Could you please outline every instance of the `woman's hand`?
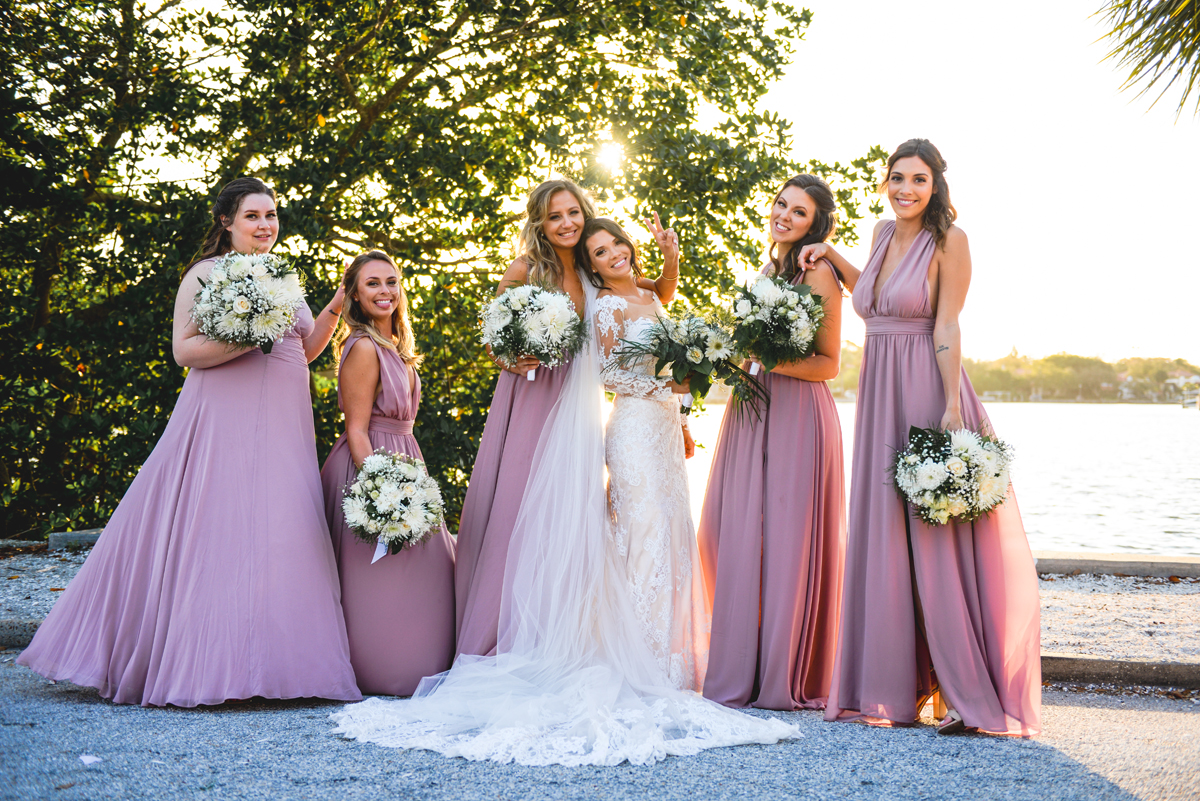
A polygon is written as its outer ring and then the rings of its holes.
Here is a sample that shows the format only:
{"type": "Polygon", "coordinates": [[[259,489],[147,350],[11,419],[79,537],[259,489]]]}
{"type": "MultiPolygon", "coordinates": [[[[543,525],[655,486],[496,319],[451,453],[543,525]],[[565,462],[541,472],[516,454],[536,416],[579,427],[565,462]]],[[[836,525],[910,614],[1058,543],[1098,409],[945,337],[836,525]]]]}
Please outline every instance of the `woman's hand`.
{"type": "Polygon", "coordinates": [[[666,386],[675,394],[684,395],[690,394],[690,376],[681,383],[678,383],[673,380],[668,381],[666,386]]]}
{"type": "Polygon", "coordinates": [[[644,221],[646,226],[654,236],[656,243],[664,257],[664,273],[667,272],[667,265],[677,265],[680,253],[678,235],[673,229],[663,229],[658,212],[653,212],[653,220],[648,219],[644,221]]]}
{"type": "Polygon", "coordinates": [[[800,251],[797,262],[797,269],[802,272],[810,268],[819,260],[827,257],[831,248],[827,243],[821,242],[804,246],[800,251]]]}
{"type": "Polygon", "coordinates": [[[939,425],[940,429],[947,432],[960,430],[965,428],[960,408],[948,408],[945,412],[939,425]]]}
{"type": "Polygon", "coordinates": [[[526,374],[540,366],[540,360],[534,357],[528,356],[521,356],[514,366],[505,366],[504,369],[521,376],[525,376],[526,374]]]}
{"type": "Polygon", "coordinates": [[[695,454],[695,442],[686,423],[682,424],[682,431],[685,455],[685,459],[691,459],[695,454]]]}

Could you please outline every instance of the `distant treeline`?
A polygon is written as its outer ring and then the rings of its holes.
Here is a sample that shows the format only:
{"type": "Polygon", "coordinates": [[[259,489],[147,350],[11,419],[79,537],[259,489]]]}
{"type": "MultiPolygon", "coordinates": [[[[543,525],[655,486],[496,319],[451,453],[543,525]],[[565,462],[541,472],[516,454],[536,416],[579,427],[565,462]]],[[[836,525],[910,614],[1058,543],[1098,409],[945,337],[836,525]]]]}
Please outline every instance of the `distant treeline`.
{"type": "MultiPolygon", "coordinates": [[[[1000,393],[1010,400],[1127,400],[1164,401],[1178,398],[1183,389],[1200,385],[1200,367],[1181,359],[1151,358],[1130,358],[1111,363],[1098,358],[1061,353],[1038,359],[1018,354],[1015,349],[1009,355],[993,361],[962,360],[977,393],[1000,393]]],[[[842,351],[841,374],[829,384],[837,396],[856,391],[863,348],[845,341],[842,351]]]]}

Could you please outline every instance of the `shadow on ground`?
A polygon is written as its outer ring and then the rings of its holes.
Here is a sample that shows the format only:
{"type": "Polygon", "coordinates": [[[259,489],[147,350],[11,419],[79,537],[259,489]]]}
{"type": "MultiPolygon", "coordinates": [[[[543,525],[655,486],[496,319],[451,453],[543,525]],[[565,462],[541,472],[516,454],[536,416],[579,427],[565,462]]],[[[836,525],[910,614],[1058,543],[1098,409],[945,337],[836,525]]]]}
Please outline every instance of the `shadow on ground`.
{"type": "Polygon", "coordinates": [[[778,745],[718,749],[690,758],[672,758],[653,767],[541,768],[450,760],[427,752],[399,752],[335,738],[327,715],[339,705],[320,701],[259,701],[193,710],[113,706],[88,688],[49,683],[10,661],[0,664],[0,797],[70,799],[118,798],[341,799],[668,799],[672,800],[786,798],[823,799],[1126,799],[1195,798],[1200,792],[1195,766],[1200,763],[1200,715],[1190,703],[1157,698],[1117,700],[1046,693],[1046,734],[1035,740],[973,736],[941,737],[930,726],[884,730],[853,724],[825,724],[816,712],[783,715],[799,724],[806,737],[778,745]],[[103,759],[88,768],[79,759],[85,753],[103,759]]]}

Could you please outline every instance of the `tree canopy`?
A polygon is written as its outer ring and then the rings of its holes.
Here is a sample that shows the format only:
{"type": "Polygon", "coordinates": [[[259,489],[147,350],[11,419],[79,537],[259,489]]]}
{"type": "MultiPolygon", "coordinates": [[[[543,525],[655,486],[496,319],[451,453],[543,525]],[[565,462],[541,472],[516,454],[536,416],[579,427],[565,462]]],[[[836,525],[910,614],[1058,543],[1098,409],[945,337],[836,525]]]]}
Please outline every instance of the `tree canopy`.
{"type": "MultiPolygon", "coordinates": [[[[811,20],[811,12],[769,0],[490,0],[184,3],[177,0],[55,0],[13,4],[2,40],[0,151],[0,270],[0,338],[8,363],[0,378],[0,488],[4,493],[3,535],[11,537],[103,524],[164,427],[184,376],[170,356],[170,314],[180,272],[199,246],[216,186],[242,174],[259,175],[279,192],[282,231],[276,252],[295,260],[317,308],[331,295],[345,256],[380,246],[397,258],[409,293],[425,388],[416,434],[454,513],[461,501],[495,380],[495,369],[481,354],[475,329],[478,305],[508,262],[526,191],[553,174],[569,174],[590,188],[604,209],[631,214],[657,210],[680,234],[685,253],[681,293],[700,306],[731,285],[734,269],[760,258],[765,195],[789,173],[806,168],[827,177],[839,194],[842,238],[853,239],[853,221],[867,213],[875,172],[885,155],[878,147],[847,165],[793,157],[789,122],[757,108],[759,96],[783,73],[811,20]],[[623,149],[622,169],[612,172],[597,158],[604,143],[623,149]]],[[[314,404],[322,456],[341,430],[326,356],[314,366],[314,404]]]]}

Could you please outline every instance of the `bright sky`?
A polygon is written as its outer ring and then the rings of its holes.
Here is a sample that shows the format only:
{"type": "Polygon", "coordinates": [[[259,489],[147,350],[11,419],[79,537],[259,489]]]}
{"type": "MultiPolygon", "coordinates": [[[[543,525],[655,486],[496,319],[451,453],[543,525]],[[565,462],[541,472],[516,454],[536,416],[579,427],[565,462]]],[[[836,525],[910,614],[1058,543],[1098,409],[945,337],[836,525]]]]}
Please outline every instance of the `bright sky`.
{"type": "MultiPolygon", "coordinates": [[[[911,136],[929,138],[947,159],[951,196],[970,242],[974,271],[962,323],[964,356],[995,359],[1012,349],[1037,357],[1063,351],[1113,360],[1128,356],[1160,356],[1200,363],[1200,208],[1197,195],[1200,122],[1188,114],[1175,121],[1175,103],[1169,96],[1148,112],[1149,98],[1118,92],[1123,76],[1105,56],[1100,20],[1090,17],[1103,0],[1022,0],[1000,5],[948,0],[854,0],[805,0],[815,17],[787,77],[769,91],[766,106],[792,119],[798,157],[849,161],[877,143],[889,151],[911,136]]],[[[863,246],[844,252],[856,266],[866,265],[871,224],[862,229],[863,246]]],[[[857,315],[845,315],[845,338],[862,343],[863,327],[857,315]]]]}

